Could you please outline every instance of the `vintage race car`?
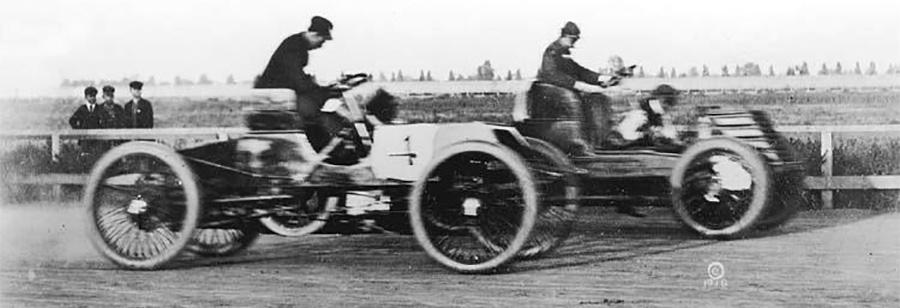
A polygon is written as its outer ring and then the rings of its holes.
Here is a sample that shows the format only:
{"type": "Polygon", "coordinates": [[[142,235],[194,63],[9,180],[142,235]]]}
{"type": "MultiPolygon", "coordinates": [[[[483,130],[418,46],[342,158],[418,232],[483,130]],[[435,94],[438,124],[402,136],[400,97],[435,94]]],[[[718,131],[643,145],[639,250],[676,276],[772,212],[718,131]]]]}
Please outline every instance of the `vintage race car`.
{"type": "MultiPolygon", "coordinates": [[[[350,90],[343,95],[354,125],[317,148],[304,131],[291,128],[295,116],[290,109],[293,104],[290,92],[265,90],[258,93],[267,106],[248,115],[249,132],[235,139],[215,142],[180,150],[152,142],[130,142],[111,149],[96,162],[85,188],[84,204],[89,209],[91,240],[102,254],[116,264],[128,269],[155,269],[163,266],[187,251],[200,256],[228,256],[247,248],[262,230],[288,236],[301,236],[321,230],[329,222],[352,220],[377,227],[381,225],[398,226],[399,232],[410,231],[428,254],[440,263],[462,273],[490,272],[517,258],[536,256],[553,249],[567,237],[577,208],[577,186],[564,156],[544,148],[532,148],[514,127],[473,123],[451,124],[384,124],[371,117],[373,101],[392,98],[384,92],[361,100],[350,90]],[[332,163],[338,152],[360,154],[352,163],[332,163]]],[[[349,89],[360,86],[370,79],[356,74],[343,80],[349,89]]]]}
{"type": "MultiPolygon", "coordinates": [[[[805,162],[799,160],[789,142],[775,130],[769,115],[759,111],[731,110],[714,107],[697,108],[695,124],[683,131],[681,140],[656,144],[639,144],[609,148],[597,147],[590,157],[568,157],[564,159],[567,168],[577,168],[582,200],[624,200],[667,195],[676,215],[686,226],[707,237],[726,239],[743,237],[754,231],[772,229],[789,220],[797,210],[800,202],[805,162]]],[[[555,119],[546,119],[533,112],[535,104],[553,103],[540,100],[548,98],[521,93],[516,101],[514,110],[515,128],[529,140],[529,146],[563,154],[552,142],[555,119]]]]}

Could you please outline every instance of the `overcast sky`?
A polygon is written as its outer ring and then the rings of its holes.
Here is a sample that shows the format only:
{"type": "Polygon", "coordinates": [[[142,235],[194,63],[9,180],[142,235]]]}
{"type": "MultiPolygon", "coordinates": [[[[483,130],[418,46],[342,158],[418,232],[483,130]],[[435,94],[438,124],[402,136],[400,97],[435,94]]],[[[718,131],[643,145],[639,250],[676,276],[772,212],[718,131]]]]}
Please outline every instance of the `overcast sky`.
{"type": "Polygon", "coordinates": [[[832,68],[839,60],[845,69],[874,60],[882,71],[890,63],[900,63],[900,0],[813,1],[783,0],[723,1],[511,1],[364,1],[329,1],[155,0],[151,1],[95,0],[0,0],[0,95],[23,94],[57,87],[62,79],[116,79],[132,77],[171,81],[176,75],[196,80],[202,73],[221,83],[231,73],[239,80],[248,80],[262,71],[270,55],[285,36],[307,29],[311,17],[318,14],[334,21],[334,40],[312,53],[310,71],[328,80],[342,71],[380,73],[400,70],[417,78],[420,70],[430,70],[435,78],[446,79],[449,69],[469,76],[487,59],[499,71],[522,69],[523,74],[531,76],[538,66],[543,48],[557,37],[566,20],[578,23],[583,33],[573,57],[592,69],[604,65],[610,55],[619,55],[628,63],[641,64],[649,74],[663,66],[685,72],[692,66],[707,64],[715,75],[722,66],[756,62],[765,70],[771,64],[782,74],[786,66],[808,61],[814,72],[825,62],[832,68]]]}

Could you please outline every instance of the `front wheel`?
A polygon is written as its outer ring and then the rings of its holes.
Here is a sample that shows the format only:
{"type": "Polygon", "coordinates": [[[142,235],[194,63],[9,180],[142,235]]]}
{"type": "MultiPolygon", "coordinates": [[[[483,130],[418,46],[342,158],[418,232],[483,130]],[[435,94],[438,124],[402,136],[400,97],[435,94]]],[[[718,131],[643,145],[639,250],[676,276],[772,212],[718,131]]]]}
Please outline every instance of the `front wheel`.
{"type": "Polygon", "coordinates": [[[436,155],[415,183],[410,196],[410,223],[417,241],[430,256],[444,266],[463,273],[479,273],[492,271],[512,260],[528,243],[538,215],[538,199],[535,180],[522,157],[512,150],[504,146],[479,142],[465,142],[448,147],[436,155]]]}
{"type": "Polygon", "coordinates": [[[200,188],[189,165],[182,157],[166,146],[148,142],[132,142],[112,149],[99,159],[93,168],[85,189],[84,200],[91,222],[88,228],[92,242],[102,255],[120,266],[131,269],[155,269],[177,257],[194,234],[200,216],[200,188]]]}
{"type": "Polygon", "coordinates": [[[763,157],[753,148],[738,141],[728,138],[714,138],[700,141],[685,150],[682,157],[676,164],[670,179],[674,212],[679,219],[693,230],[707,237],[729,239],[744,236],[754,228],[763,217],[770,198],[771,172],[763,157]]]}

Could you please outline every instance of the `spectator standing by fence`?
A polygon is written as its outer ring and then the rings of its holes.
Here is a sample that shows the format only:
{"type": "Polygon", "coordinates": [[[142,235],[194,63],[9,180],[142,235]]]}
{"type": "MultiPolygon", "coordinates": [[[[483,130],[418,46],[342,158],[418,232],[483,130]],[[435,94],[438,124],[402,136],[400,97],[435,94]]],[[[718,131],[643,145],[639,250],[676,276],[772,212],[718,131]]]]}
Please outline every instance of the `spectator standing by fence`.
{"type": "Polygon", "coordinates": [[[123,109],[120,105],[116,104],[114,98],[115,88],[111,86],[107,85],[102,88],[103,96],[102,94],[103,101],[102,105],[103,109],[106,113],[106,121],[101,123],[101,128],[119,128],[123,127],[123,109]]]}
{"type": "MultiPolygon", "coordinates": [[[[113,129],[126,127],[123,119],[124,111],[122,106],[116,103],[114,98],[115,88],[109,85],[105,85],[102,90],[104,103],[102,105],[104,110],[106,113],[106,119],[105,123],[102,123],[102,128],[109,129],[113,129]]],[[[122,143],[124,141],[115,140],[105,141],[105,151],[122,143]]]]}
{"type": "MultiPolygon", "coordinates": [[[[96,98],[98,91],[92,85],[84,89],[84,95],[85,103],[79,107],[69,119],[70,126],[74,129],[100,129],[108,121],[106,112],[101,105],[97,103],[96,98]]],[[[75,164],[81,167],[81,170],[87,170],[92,165],[95,158],[104,152],[107,146],[105,142],[100,140],[78,140],[79,150],[75,164]]]]}
{"type": "Polygon", "coordinates": [[[90,86],[84,89],[84,104],[79,107],[69,119],[70,126],[74,129],[96,129],[102,127],[103,117],[105,115],[102,111],[102,107],[97,104],[96,97],[98,90],[92,86],[90,86]]]}
{"type": "Polygon", "coordinates": [[[142,91],[143,83],[139,81],[132,81],[129,85],[133,98],[125,105],[123,117],[124,126],[128,128],[153,128],[154,123],[152,103],[142,97],[142,91]]]}

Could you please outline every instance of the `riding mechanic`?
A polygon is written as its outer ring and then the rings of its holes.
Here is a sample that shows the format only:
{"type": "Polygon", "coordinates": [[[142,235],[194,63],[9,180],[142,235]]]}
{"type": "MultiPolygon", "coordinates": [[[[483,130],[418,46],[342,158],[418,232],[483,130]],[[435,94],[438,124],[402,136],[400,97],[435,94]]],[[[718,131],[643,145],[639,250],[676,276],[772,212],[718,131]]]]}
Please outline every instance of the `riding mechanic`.
{"type": "Polygon", "coordinates": [[[576,24],[570,21],[561,30],[560,36],[545,49],[537,79],[529,92],[529,98],[533,103],[531,107],[535,117],[547,120],[553,123],[552,127],[547,133],[551,135],[543,139],[552,141],[571,157],[594,157],[594,146],[601,146],[610,130],[612,109],[608,98],[601,93],[604,88],[617,84],[620,77],[601,74],[585,68],[570,58],[570,50],[580,38],[580,30],[576,24]]]}
{"type": "Polygon", "coordinates": [[[679,91],[670,85],[663,84],[658,86],[650,92],[650,96],[639,100],[637,108],[626,113],[607,139],[608,143],[611,147],[652,147],[658,151],[669,152],[680,152],[685,147],[677,138],[677,133],[671,115],[671,110],[678,102],[679,91]]]}

